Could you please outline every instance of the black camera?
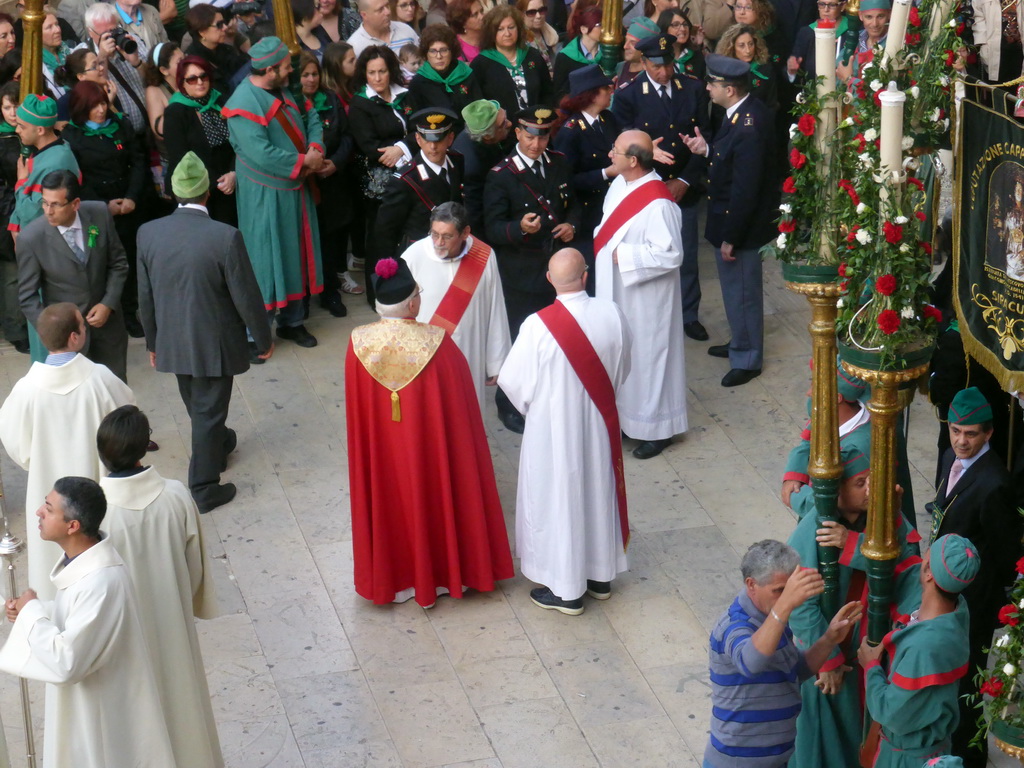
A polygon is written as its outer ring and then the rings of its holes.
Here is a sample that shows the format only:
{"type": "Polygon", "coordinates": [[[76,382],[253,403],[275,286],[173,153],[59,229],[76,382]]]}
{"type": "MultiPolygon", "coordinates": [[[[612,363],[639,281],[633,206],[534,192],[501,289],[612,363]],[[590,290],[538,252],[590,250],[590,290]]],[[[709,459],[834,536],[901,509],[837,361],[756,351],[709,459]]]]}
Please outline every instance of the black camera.
{"type": "Polygon", "coordinates": [[[253,13],[258,13],[261,9],[262,4],[257,0],[237,0],[231,7],[232,15],[237,16],[245,15],[253,13]]]}
{"type": "Polygon", "coordinates": [[[138,44],[134,39],[130,38],[126,30],[120,27],[116,27],[110,30],[110,34],[118,50],[126,55],[130,55],[135,54],[138,50],[138,44]]]}

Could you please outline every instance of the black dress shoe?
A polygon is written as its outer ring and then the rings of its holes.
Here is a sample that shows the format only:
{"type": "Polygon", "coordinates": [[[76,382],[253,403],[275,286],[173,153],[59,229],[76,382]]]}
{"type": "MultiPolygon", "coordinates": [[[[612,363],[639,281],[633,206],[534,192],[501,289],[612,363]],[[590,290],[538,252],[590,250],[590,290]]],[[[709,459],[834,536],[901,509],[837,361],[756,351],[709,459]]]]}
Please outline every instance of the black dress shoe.
{"type": "Polygon", "coordinates": [[[652,458],[658,455],[672,443],[672,438],[657,440],[643,441],[633,450],[632,455],[639,459],[647,459],[652,458]]]}
{"type": "Polygon", "coordinates": [[[276,331],[278,338],[292,341],[301,347],[310,348],[317,346],[317,339],[302,325],[291,327],[278,327],[276,331]]]}
{"type": "Polygon", "coordinates": [[[690,322],[684,323],[684,331],[687,336],[695,340],[701,341],[705,341],[709,339],[709,336],[704,326],[698,321],[692,321],[690,322]]]}
{"type": "Polygon", "coordinates": [[[259,357],[259,350],[254,342],[248,342],[249,352],[249,361],[251,365],[261,365],[267,361],[259,357]]]}
{"type": "Polygon", "coordinates": [[[13,347],[20,353],[25,354],[30,354],[30,345],[29,340],[25,339],[23,340],[17,340],[12,343],[13,347]]]}
{"type": "Polygon", "coordinates": [[[587,594],[593,598],[599,600],[606,600],[610,598],[611,594],[611,583],[595,581],[587,579],[587,594]]]}
{"type": "Polygon", "coordinates": [[[508,430],[517,434],[523,434],[525,427],[525,418],[515,410],[504,414],[499,414],[501,421],[508,430]]]}
{"type": "Polygon", "coordinates": [[[761,374],[761,369],[754,369],[756,370],[733,368],[722,378],[721,385],[724,387],[732,387],[741,385],[747,383],[761,374]]]}
{"type": "Polygon", "coordinates": [[[226,484],[211,486],[205,491],[200,499],[196,499],[198,509],[201,514],[207,513],[218,507],[228,503],[235,497],[237,490],[235,485],[231,483],[226,484]]]}
{"type": "Polygon", "coordinates": [[[555,610],[567,615],[575,616],[584,613],[584,607],[582,597],[572,600],[564,600],[554,595],[548,587],[541,587],[531,590],[530,595],[531,600],[535,605],[548,610],[555,610]]]}
{"type": "Polygon", "coordinates": [[[328,311],[333,317],[342,318],[347,316],[347,310],[339,293],[335,292],[329,294],[322,294],[319,300],[320,306],[328,311]]]}
{"type": "Polygon", "coordinates": [[[124,320],[127,331],[130,337],[135,338],[140,338],[144,337],[144,330],[140,322],[134,314],[127,314],[124,320]]]}
{"type": "Polygon", "coordinates": [[[714,345],[708,348],[708,354],[714,357],[727,359],[729,356],[729,349],[730,345],[729,343],[721,345],[714,345]]]}

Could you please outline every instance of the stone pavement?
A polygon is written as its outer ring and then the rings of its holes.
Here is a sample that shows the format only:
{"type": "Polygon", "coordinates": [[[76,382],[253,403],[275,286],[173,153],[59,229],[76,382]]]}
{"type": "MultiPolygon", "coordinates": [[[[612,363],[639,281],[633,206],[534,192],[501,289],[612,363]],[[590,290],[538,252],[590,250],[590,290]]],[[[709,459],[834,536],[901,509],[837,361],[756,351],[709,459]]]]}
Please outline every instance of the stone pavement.
{"type": "MultiPolygon", "coordinates": [[[[630,555],[632,570],[615,582],[613,598],[602,603],[587,599],[585,614],[576,618],[538,609],[528,601],[529,583],[519,575],[491,594],[471,593],[461,600],[440,598],[432,611],[410,603],[376,607],[354,594],[347,485],[343,363],[350,328],[375,319],[362,297],[347,297],[351,317],[339,321],[316,309],[308,324],[321,343],[310,351],[281,341],[272,360],[237,378],[230,423],[240,438],[225,478],[239,487],[237,500],[202,518],[224,615],[199,625],[225,760],[233,768],[400,768],[619,768],[690,768],[700,765],[708,727],[707,639],[710,628],[740,587],[739,558],[751,543],[767,537],[786,539],[795,521],[778,499],[783,461],[804,423],[809,351],[807,302],[783,289],[777,264],[767,263],[766,272],[766,365],[762,377],[731,391],[718,385],[727,363],[706,355],[707,343],[686,342],[691,430],[660,457],[644,462],[625,456],[633,533],[630,555]]],[[[172,376],[151,371],[140,339],[129,348],[129,380],[162,448],[148,459],[167,477],[186,478],[190,426],[172,376]]],[[[932,493],[936,423],[928,404],[919,398],[912,406],[910,454],[919,509],[932,493]]],[[[491,403],[484,416],[511,538],[520,438],[502,428],[491,403]]],[[[721,297],[710,249],[701,253],[704,296],[702,318],[716,344],[728,340],[721,297]]],[[[1,676],[0,707],[14,765],[25,764],[16,680],[1,676]]],[[[24,474],[3,455],[3,475],[14,531],[24,535],[24,474]]],[[[5,345],[0,354],[0,398],[25,371],[28,359],[5,345]]],[[[41,688],[33,685],[36,732],[42,724],[41,688]]]]}

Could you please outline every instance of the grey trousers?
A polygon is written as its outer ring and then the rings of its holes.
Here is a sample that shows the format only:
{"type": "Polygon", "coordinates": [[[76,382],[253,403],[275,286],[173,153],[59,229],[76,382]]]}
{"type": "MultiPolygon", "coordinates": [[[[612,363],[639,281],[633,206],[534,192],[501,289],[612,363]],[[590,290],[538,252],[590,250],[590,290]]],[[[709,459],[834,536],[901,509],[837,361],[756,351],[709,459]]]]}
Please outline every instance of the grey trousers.
{"type": "Polygon", "coordinates": [[[727,262],[723,260],[719,248],[715,248],[715,256],[727,318],[731,333],[729,352],[730,367],[735,369],[760,370],[763,364],[763,334],[764,322],[762,260],[758,249],[733,249],[735,261],[727,262]]]}
{"type": "Polygon", "coordinates": [[[188,479],[189,488],[198,503],[213,487],[218,486],[225,457],[225,446],[228,435],[226,424],[232,390],[233,377],[195,377],[190,375],[176,374],[180,394],[191,421],[191,444],[192,448],[188,479]]]}

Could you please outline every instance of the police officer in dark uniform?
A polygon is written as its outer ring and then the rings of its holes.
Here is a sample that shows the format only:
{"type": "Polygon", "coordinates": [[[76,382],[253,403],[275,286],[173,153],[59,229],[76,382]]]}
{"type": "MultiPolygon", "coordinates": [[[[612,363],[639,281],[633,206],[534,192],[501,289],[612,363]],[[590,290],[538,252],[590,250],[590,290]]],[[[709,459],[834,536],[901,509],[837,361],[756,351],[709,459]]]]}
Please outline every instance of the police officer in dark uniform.
{"type": "MultiPolygon", "coordinates": [[[[484,191],[484,212],[487,241],[495,250],[502,282],[511,335],[514,341],[525,318],[549,305],[555,298],[554,289],[546,278],[547,262],[554,251],[573,241],[581,225],[579,207],[573,185],[573,172],[561,154],[547,150],[551,128],[556,118],[554,109],[544,106],[534,106],[521,111],[515,118],[517,144],[514,150],[488,173],[484,191]]],[[[500,419],[512,431],[522,433],[524,421],[499,388],[496,397],[500,419]]]]}
{"type": "Polygon", "coordinates": [[[778,193],[775,182],[773,143],[774,120],[770,109],[760,100],[749,96],[750,65],[732,58],[713,54],[707,57],[707,88],[713,102],[725,110],[725,119],[710,143],[701,135],[685,138],[691,152],[709,157],[709,201],[705,237],[715,248],[715,254],[727,317],[732,337],[730,343],[709,347],[709,355],[729,359],[731,368],[720,383],[726,387],[741,385],[760,375],[763,361],[763,305],[761,248],[778,234],[772,222],[777,217],[778,193]]]}
{"type": "MultiPolygon", "coordinates": [[[[581,229],[573,244],[583,255],[592,274],[594,267],[593,235],[602,218],[604,198],[614,175],[614,165],[609,162],[609,154],[620,131],[617,119],[609,109],[613,87],[613,81],[605,75],[599,65],[593,64],[572,71],[569,76],[570,94],[562,100],[561,109],[570,114],[554,138],[555,149],[564,155],[573,173],[573,183],[581,208],[581,229]]],[[[587,290],[592,296],[597,281],[588,281],[587,290]]]]}
{"type": "Polygon", "coordinates": [[[414,126],[420,151],[414,155],[411,163],[396,171],[389,181],[377,216],[376,227],[379,258],[396,258],[411,244],[426,237],[429,232],[431,210],[443,202],[463,202],[463,164],[461,156],[450,151],[458,119],[454,113],[445,108],[427,108],[410,115],[410,123],[414,126]]]}
{"type": "Polygon", "coordinates": [[[465,126],[455,139],[452,149],[462,155],[464,160],[464,174],[463,178],[465,201],[472,231],[482,233],[486,231],[483,213],[483,193],[486,176],[492,168],[509,155],[516,143],[512,130],[512,125],[504,109],[494,100],[481,99],[468,104],[461,112],[465,126]]]}
{"type": "Polygon", "coordinates": [[[616,93],[612,109],[623,130],[638,129],[661,141],[657,148],[655,168],[679,203],[682,214],[682,239],[684,255],[681,276],[684,331],[690,338],[703,341],[710,337],[697,317],[701,295],[697,254],[699,244],[697,214],[697,206],[704,190],[701,182],[706,164],[705,157],[691,153],[680,135],[694,136],[697,129],[707,136],[710,132],[708,93],[701,82],[692,76],[675,73],[674,36],[662,33],[640,40],[635,48],[642,53],[646,72],[639,75],[625,88],[616,93]]]}

